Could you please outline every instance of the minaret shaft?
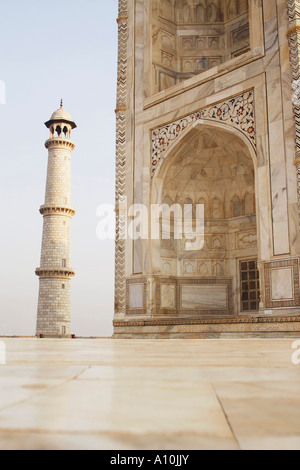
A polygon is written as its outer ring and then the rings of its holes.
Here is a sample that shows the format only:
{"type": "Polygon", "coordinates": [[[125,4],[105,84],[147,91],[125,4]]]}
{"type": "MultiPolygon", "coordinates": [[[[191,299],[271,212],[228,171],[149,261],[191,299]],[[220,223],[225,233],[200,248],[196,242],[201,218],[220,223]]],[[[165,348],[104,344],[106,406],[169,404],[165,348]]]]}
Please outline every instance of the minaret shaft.
{"type": "Polygon", "coordinates": [[[58,147],[50,147],[48,153],[48,162],[47,179],[45,199],[45,205],[53,205],[58,206],[63,205],[65,206],[70,205],[71,193],[71,149],[58,147]]]}
{"type": "Polygon", "coordinates": [[[71,268],[71,219],[75,212],[71,205],[71,153],[75,146],[70,139],[71,128],[76,127],[73,122],[60,117],[64,110],[62,108],[53,114],[51,120],[46,124],[50,129],[50,138],[45,145],[48,150],[48,158],[47,179],[44,205],[40,209],[43,219],[43,233],[40,266],[36,272],[40,279],[36,336],[47,337],[71,337],[71,301],[70,282],[75,273],[71,268]],[[65,135],[61,136],[61,129],[65,129],[65,135]],[[57,119],[52,119],[58,114],[57,119]]]}

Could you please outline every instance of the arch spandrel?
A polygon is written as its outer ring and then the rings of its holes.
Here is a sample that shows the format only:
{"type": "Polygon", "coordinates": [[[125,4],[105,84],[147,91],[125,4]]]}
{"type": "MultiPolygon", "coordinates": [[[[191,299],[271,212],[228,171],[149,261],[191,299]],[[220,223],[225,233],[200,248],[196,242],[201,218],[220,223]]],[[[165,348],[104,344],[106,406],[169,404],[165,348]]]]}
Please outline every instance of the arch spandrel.
{"type": "Polygon", "coordinates": [[[151,137],[151,166],[152,178],[157,171],[171,148],[173,149],[178,142],[187,134],[189,130],[198,125],[205,123],[209,125],[214,125],[218,123],[223,127],[233,132],[238,131],[242,138],[246,138],[255,152],[256,148],[255,115],[254,104],[254,90],[251,90],[231,98],[223,102],[214,104],[208,107],[199,110],[170,123],[152,130],[151,137]]]}
{"type": "Polygon", "coordinates": [[[166,150],[163,154],[163,156],[153,170],[152,167],[152,188],[159,182],[163,180],[168,172],[168,169],[171,164],[171,160],[179,153],[184,146],[188,145],[191,140],[192,142],[198,132],[204,129],[211,129],[222,133],[226,133],[231,136],[231,138],[237,142],[239,142],[248,153],[252,160],[254,171],[257,171],[258,164],[256,151],[246,135],[238,129],[227,125],[223,123],[214,122],[207,120],[199,120],[194,123],[191,128],[185,130],[166,150]]]}
{"type": "MultiPolygon", "coordinates": [[[[197,147],[199,136],[203,136],[204,141],[206,136],[213,135],[225,145],[225,142],[233,148],[243,156],[241,159],[249,159],[255,178],[257,167],[257,158],[255,150],[248,140],[241,132],[234,128],[231,128],[221,123],[216,123],[202,120],[196,122],[191,129],[188,129],[165,153],[152,178],[152,193],[156,195],[152,197],[152,203],[159,201],[162,194],[159,188],[163,181],[170,177],[170,171],[175,162],[179,157],[182,161],[182,167],[188,167],[190,163],[194,158],[194,155],[188,156],[188,152],[193,146],[197,147]]],[[[203,152],[208,152],[215,150],[209,147],[209,143],[203,141],[203,152]]],[[[241,194],[241,198],[245,194],[245,190],[241,194]]],[[[172,197],[170,191],[167,196],[172,197]]],[[[217,176],[214,173],[214,178],[217,176]]],[[[191,197],[187,195],[186,197],[191,197]]]]}

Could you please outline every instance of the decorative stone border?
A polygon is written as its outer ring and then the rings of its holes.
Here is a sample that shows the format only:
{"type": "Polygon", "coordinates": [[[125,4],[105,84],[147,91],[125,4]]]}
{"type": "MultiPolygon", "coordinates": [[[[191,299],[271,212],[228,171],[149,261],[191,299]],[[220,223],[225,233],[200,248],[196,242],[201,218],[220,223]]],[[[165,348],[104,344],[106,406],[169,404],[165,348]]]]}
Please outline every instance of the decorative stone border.
{"type": "Polygon", "coordinates": [[[284,260],[281,260],[269,262],[264,264],[264,273],[265,295],[265,303],[266,309],[287,308],[300,307],[299,275],[299,259],[288,259],[284,260]],[[291,267],[293,271],[294,294],[294,298],[291,300],[272,300],[272,295],[271,274],[272,270],[277,269],[288,268],[291,267]]]}
{"type": "Polygon", "coordinates": [[[116,176],[115,197],[116,219],[115,256],[115,314],[126,315],[126,292],[125,269],[125,241],[120,237],[120,233],[124,232],[125,221],[120,212],[120,204],[124,200],[126,193],[126,118],[127,106],[126,102],[127,98],[127,53],[128,31],[128,0],[119,0],[118,15],[118,61],[117,84],[116,127],[116,176]]]}
{"type": "Polygon", "coordinates": [[[183,319],[164,319],[136,321],[114,321],[113,324],[116,327],[132,327],[155,326],[199,325],[209,325],[252,324],[296,323],[300,322],[300,315],[291,316],[290,314],[286,316],[270,316],[266,317],[256,316],[238,317],[240,316],[232,317],[219,317],[215,319],[213,318],[183,319]]]}

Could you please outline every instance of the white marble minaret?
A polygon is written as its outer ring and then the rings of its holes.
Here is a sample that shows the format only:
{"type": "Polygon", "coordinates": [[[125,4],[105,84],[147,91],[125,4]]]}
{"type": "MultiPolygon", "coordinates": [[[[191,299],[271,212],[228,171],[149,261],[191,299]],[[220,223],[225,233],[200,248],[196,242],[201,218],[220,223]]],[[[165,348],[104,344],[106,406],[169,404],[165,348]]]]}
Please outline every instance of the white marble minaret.
{"type": "Polygon", "coordinates": [[[46,141],[45,145],[48,150],[48,164],[45,203],[39,210],[44,219],[40,267],[35,271],[40,280],[36,336],[41,337],[71,337],[70,318],[70,290],[71,278],[76,274],[71,267],[71,252],[70,248],[71,234],[71,219],[75,212],[71,205],[71,153],[75,146],[71,139],[71,132],[76,126],[68,112],[64,111],[62,101],[60,108],[53,113],[49,121],[44,124],[50,129],[50,138],[46,141]]]}

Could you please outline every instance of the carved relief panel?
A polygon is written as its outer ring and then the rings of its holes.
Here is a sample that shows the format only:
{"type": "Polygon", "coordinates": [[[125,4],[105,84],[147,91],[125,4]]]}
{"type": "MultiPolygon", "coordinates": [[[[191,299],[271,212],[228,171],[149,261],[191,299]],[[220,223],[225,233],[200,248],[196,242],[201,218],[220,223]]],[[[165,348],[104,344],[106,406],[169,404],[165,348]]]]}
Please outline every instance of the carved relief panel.
{"type": "Polygon", "coordinates": [[[152,29],[153,33],[152,42],[152,93],[158,92],[192,76],[212,68],[217,67],[224,62],[245,52],[250,49],[248,0],[241,1],[207,0],[152,0],[152,29]]]}

